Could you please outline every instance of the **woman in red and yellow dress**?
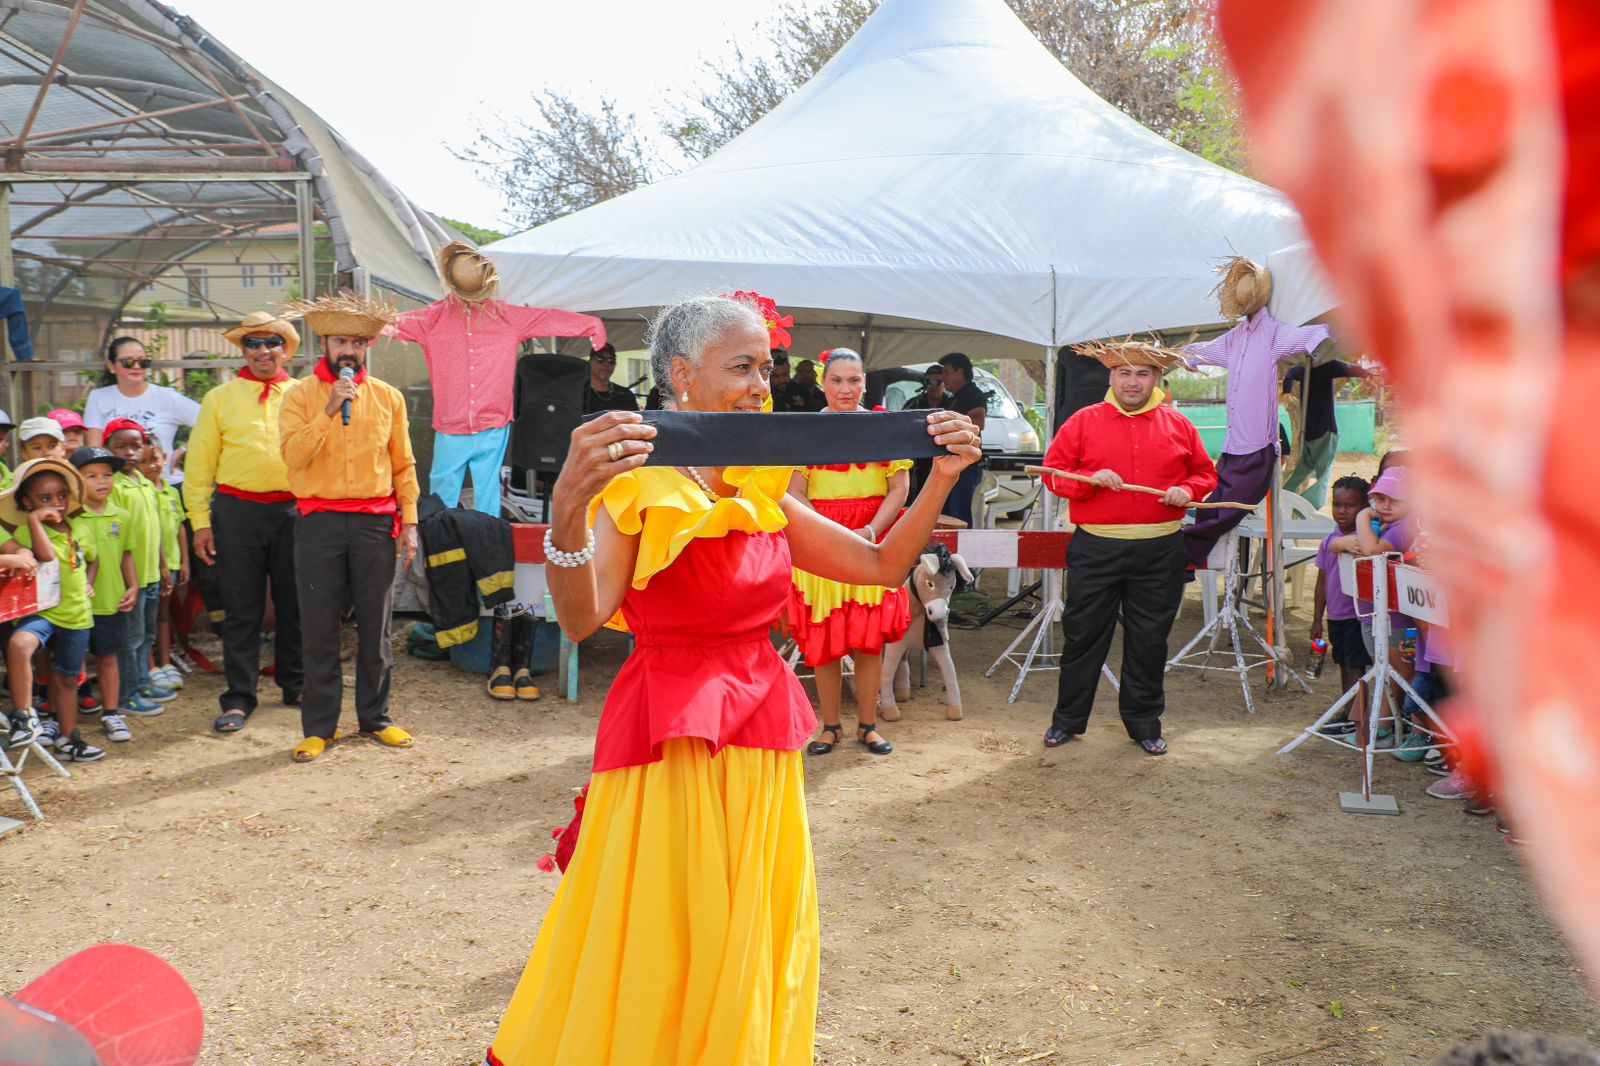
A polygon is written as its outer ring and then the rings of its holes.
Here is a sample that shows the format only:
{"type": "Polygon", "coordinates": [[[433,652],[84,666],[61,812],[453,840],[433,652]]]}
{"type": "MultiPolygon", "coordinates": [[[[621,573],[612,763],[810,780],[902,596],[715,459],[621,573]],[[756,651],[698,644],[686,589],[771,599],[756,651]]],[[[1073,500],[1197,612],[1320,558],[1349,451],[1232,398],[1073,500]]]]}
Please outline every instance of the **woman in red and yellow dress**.
{"type": "MultiPolygon", "coordinates": [[[[788,600],[788,574],[796,563],[839,581],[883,584],[910,570],[961,470],[979,457],[978,436],[968,420],[950,411],[930,414],[929,434],[952,454],[937,460],[928,487],[889,536],[876,545],[786,496],[789,469],[644,467],[655,431],[633,412],[609,412],[574,431],[568,458],[553,493],[547,576],[564,631],[581,641],[604,624],[626,625],[638,642],[608,694],[598,730],[595,762],[577,844],[486,1060],[499,1066],[673,1066],[801,1066],[812,1063],[819,966],[819,921],[800,752],[816,721],[803,690],[767,637],[788,600]]],[[[768,391],[771,340],[759,305],[748,300],[698,296],[663,310],[652,327],[651,356],[655,380],[683,411],[759,411],[768,391]]]]}
{"type": "MultiPolygon", "coordinates": [[[[854,663],[858,740],[874,754],[887,755],[893,747],[877,730],[877,704],[882,667],[882,647],[903,637],[910,623],[909,595],[904,585],[849,584],[796,568],[793,577],[794,590],[789,615],[790,628],[808,666],[814,667],[823,723],[819,738],[806,749],[813,755],[828,754],[841,741],[842,657],[850,655],[854,663]]],[[[910,460],[899,461],[807,467],[791,482],[790,495],[807,502],[815,511],[875,543],[890,529],[908,500],[910,460]]],[[[861,357],[851,349],[837,348],[824,355],[823,391],[831,412],[860,412],[867,383],[861,357]]]]}

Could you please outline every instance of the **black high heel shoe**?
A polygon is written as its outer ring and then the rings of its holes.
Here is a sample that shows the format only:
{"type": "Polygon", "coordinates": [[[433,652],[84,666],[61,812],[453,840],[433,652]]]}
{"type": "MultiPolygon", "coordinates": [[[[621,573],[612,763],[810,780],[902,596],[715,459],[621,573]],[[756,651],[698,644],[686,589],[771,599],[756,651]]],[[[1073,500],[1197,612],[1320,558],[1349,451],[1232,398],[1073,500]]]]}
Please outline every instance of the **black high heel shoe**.
{"type": "Polygon", "coordinates": [[[877,722],[865,724],[858,724],[858,740],[871,753],[877,755],[886,755],[893,752],[893,744],[886,740],[870,741],[866,738],[877,729],[877,722]]]}

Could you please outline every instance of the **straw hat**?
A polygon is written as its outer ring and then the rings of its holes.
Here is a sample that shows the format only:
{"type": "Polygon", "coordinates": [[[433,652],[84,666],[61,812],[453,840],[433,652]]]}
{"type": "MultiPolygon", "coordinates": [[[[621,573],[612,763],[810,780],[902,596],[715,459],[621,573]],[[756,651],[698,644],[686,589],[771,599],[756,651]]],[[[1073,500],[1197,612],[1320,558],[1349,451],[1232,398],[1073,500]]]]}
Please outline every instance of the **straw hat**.
{"type": "Polygon", "coordinates": [[[462,241],[452,241],[439,249],[438,262],[441,280],[449,291],[460,300],[471,303],[481,303],[497,298],[499,279],[497,270],[492,261],[472,246],[462,241]]]}
{"type": "Polygon", "coordinates": [[[243,339],[250,333],[273,333],[284,339],[286,354],[292,358],[297,351],[300,343],[300,335],[291,323],[266,311],[257,311],[251,313],[244,318],[239,326],[224,333],[223,338],[243,350],[243,339]]]}
{"type": "Polygon", "coordinates": [[[81,476],[77,469],[66,461],[52,458],[39,458],[22,463],[13,473],[14,480],[11,488],[0,494],[0,522],[15,529],[27,523],[27,512],[22,509],[15,495],[30,477],[43,472],[58,473],[65,481],[68,487],[69,503],[66,518],[81,511],[83,488],[81,476]]]}
{"type": "Polygon", "coordinates": [[[1265,266],[1257,265],[1241,255],[1222,259],[1218,269],[1222,279],[1212,293],[1218,300],[1222,316],[1229,320],[1251,316],[1266,306],[1271,295],[1272,283],[1270,274],[1265,266]]]}
{"type": "Polygon", "coordinates": [[[1101,340],[1073,346],[1073,350],[1079,355],[1097,360],[1110,370],[1122,366],[1152,366],[1164,372],[1184,365],[1184,359],[1176,352],[1153,344],[1128,338],[1123,340],[1101,340]]]}
{"type": "Polygon", "coordinates": [[[335,295],[325,295],[309,301],[301,300],[284,306],[284,318],[301,317],[319,335],[375,339],[397,316],[397,310],[385,302],[362,297],[346,289],[335,295]]]}

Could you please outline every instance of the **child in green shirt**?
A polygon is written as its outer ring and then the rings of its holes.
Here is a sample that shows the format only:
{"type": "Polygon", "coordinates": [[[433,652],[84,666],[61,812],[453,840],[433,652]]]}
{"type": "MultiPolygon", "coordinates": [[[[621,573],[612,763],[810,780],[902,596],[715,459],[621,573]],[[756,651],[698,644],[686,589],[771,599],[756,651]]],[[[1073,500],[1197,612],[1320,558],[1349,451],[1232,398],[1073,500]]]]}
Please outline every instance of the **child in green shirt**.
{"type": "Polygon", "coordinates": [[[128,713],[150,717],[164,713],[163,704],[177,698],[174,691],[151,683],[150,653],[156,637],[161,591],[172,580],[160,544],[160,521],[154,486],[138,471],[148,440],[145,429],[130,419],[112,419],[104,429],[106,448],[124,462],[124,469],[115,474],[112,501],[129,512],[130,541],[128,550],[134,558],[140,596],[130,616],[130,649],[119,658],[122,687],[132,694],[124,698],[123,709],[128,713]]]}
{"type": "Polygon", "coordinates": [[[53,744],[56,756],[63,761],[90,762],[103,758],[106,752],[81,740],[77,728],[77,684],[93,623],[89,591],[98,571],[91,549],[85,546],[71,518],[81,509],[82,481],[77,471],[65,461],[47,458],[27,461],[15,472],[15,488],[0,494],[0,521],[17,528],[0,552],[11,555],[28,548],[39,564],[59,564],[60,602],[18,622],[6,648],[8,675],[15,710],[8,747],[19,747],[37,738],[53,744]],[[43,647],[50,669],[49,698],[57,718],[48,727],[41,727],[33,707],[33,656],[43,647]]]}
{"type": "Polygon", "coordinates": [[[107,738],[118,743],[133,739],[123,713],[123,700],[133,695],[133,690],[122,691],[119,658],[129,648],[129,617],[140,595],[133,556],[128,550],[129,512],[111,501],[115,475],[122,467],[122,460],[104,448],[85,447],[74,452],[70,460],[84,480],[83,510],[76,520],[99,565],[91,596],[92,625],[87,652],[95,658],[103,711],[101,723],[107,738]]]}
{"type": "Polygon", "coordinates": [[[156,501],[162,533],[162,552],[169,572],[175,576],[170,586],[164,586],[161,594],[155,650],[155,664],[150,676],[154,684],[173,690],[181,689],[184,684],[182,674],[172,663],[172,608],[189,581],[191,572],[189,550],[184,528],[185,511],[179,487],[166,483],[164,476],[167,458],[158,440],[150,439],[139,469],[157,490],[156,501]]]}

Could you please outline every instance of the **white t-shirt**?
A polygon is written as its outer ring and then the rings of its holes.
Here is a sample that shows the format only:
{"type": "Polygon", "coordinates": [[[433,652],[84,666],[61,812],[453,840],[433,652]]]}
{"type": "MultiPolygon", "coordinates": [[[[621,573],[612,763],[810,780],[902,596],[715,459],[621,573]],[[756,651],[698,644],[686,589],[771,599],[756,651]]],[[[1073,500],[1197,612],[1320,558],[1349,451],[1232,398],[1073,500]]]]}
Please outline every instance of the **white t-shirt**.
{"type": "Polygon", "coordinates": [[[91,390],[83,414],[85,426],[101,432],[110,421],[119,418],[128,418],[137,422],[158,439],[168,457],[167,480],[175,484],[182,482],[181,467],[173,468],[174,441],[179,427],[196,425],[200,404],[168,386],[150,385],[141,396],[129,397],[123,394],[115,384],[91,390]]]}

